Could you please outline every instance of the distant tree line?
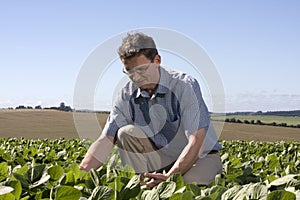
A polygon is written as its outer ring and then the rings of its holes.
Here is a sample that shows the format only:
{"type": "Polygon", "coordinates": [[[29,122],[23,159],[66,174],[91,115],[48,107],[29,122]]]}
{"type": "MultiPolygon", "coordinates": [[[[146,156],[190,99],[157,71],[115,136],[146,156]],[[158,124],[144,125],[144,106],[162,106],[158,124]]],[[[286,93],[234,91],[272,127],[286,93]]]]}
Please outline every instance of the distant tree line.
{"type": "Polygon", "coordinates": [[[300,124],[294,125],[289,125],[286,123],[275,123],[277,122],[267,123],[263,122],[260,120],[243,120],[232,118],[227,118],[226,117],[225,122],[234,123],[242,123],[247,124],[264,125],[274,126],[287,127],[296,128],[300,128],[300,124]]]}
{"type": "MultiPolygon", "coordinates": [[[[38,105],[33,108],[32,106],[28,106],[20,105],[15,108],[16,109],[35,109],[39,110],[37,109],[53,110],[65,111],[70,112],[68,111],[73,111],[73,110],[70,106],[66,106],[64,102],[61,102],[59,107],[44,107],[43,109],[41,105],[38,105]]],[[[10,109],[14,109],[11,107],[7,108],[10,109]]]]}
{"type": "Polygon", "coordinates": [[[270,111],[264,112],[260,111],[254,112],[236,112],[226,113],[226,115],[264,115],[281,116],[291,116],[295,117],[296,116],[300,116],[300,110],[293,110],[291,111],[270,111]]]}

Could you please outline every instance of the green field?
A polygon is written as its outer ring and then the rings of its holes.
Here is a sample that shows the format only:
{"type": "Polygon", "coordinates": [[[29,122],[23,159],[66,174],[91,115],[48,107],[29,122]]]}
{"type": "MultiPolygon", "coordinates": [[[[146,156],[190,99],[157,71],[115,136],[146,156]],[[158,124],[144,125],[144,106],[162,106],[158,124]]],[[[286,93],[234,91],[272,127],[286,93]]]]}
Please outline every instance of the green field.
{"type": "Polygon", "coordinates": [[[117,151],[115,151],[104,165],[97,170],[87,172],[79,170],[79,164],[91,143],[87,140],[74,139],[70,140],[59,139],[53,140],[42,140],[6,138],[0,140],[0,200],[48,200],[52,199],[59,200],[98,200],[102,199],[115,200],[129,199],[170,200],[190,200],[197,199],[214,200],[241,199],[294,200],[300,198],[300,142],[272,142],[220,141],[224,148],[220,151],[223,167],[222,174],[215,177],[215,181],[207,186],[199,186],[195,184],[185,184],[180,174],[175,174],[166,181],[153,188],[146,188],[139,185],[143,181],[130,167],[121,165],[117,151]]]}
{"type": "MultiPolygon", "coordinates": [[[[228,115],[227,114],[226,119],[230,119],[235,118],[236,120],[238,119],[242,121],[247,120],[249,121],[254,120],[256,121],[259,120],[262,122],[266,123],[270,123],[274,122],[278,124],[282,123],[286,123],[288,125],[296,125],[300,124],[300,117],[282,116],[278,116],[260,115],[228,115]]],[[[212,120],[223,120],[224,118],[224,116],[213,115],[211,116],[212,120]]]]}

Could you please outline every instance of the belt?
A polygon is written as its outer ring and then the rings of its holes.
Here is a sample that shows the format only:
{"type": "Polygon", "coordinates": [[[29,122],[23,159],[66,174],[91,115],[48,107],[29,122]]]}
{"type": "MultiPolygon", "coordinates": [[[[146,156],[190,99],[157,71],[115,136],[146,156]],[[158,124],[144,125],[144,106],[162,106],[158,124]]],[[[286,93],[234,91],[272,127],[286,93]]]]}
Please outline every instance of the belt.
{"type": "Polygon", "coordinates": [[[218,150],[211,150],[211,151],[207,153],[209,154],[214,154],[218,153],[218,150]]]}

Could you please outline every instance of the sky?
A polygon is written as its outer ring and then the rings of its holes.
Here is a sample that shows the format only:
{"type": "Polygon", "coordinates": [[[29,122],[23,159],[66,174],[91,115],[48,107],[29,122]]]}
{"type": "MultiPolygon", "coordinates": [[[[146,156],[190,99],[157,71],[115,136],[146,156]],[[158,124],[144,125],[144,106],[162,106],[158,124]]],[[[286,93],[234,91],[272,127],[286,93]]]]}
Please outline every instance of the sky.
{"type": "MultiPolygon", "coordinates": [[[[241,1],[236,0],[218,1],[199,0],[191,1],[160,1],[156,0],[148,1],[60,1],[56,0],[50,1],[0,1],[0,108],[15,107],[19,105],[32,106],[41,105],[42,107],[57,106],[62,102],[73,107],[74,90],[78,76],[86,60],[93,51],[107,40],[119,34],[138,29],[150,27],[175,31],[186,36],[201,46],[213,62],[222,81],[225,95],[226,112],[245,111],[264,111],[293,110],[300,109],[300,89],[299,85],[300,63],[300,11],[300,1],[247,0],[241,1]]],[[[111,106],[117,85],[121,84],[120,79],[126,79],[122,71],[122,64],[117,58],[117,48],[115,52],[115,59],[100,78],[94,96],[94,110],[109,110],[111,106]]],[[[183,59],[168,52],[160,51],[162,55],[162,65],[186,71],[197,78],[201,79],[188,63],[183,59]]],[[[210,101],[207,86],[199,80],[203,95],[207,102],[209,109],[213,111],[210,101]]]]}

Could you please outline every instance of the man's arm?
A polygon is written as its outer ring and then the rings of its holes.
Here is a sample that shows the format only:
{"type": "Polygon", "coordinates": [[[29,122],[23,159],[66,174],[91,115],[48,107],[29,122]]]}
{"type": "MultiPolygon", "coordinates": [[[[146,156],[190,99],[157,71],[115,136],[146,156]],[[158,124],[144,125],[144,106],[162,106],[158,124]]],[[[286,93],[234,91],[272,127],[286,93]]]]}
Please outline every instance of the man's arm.
{"type": "Polygon", "coordinates": [[[105,136],[101,137],[101,135],[91,146],[85,156],[80,165],[80,170],[90,171],[90,169],[95,168],[99,168],[108,157],[110,154],[113,147],[113,145],[114,137],[110,136],[105,136]]]}
{"type": "Polygon", "coordinates": [[[203,128],[199,130],[194,134],[188,136],[188,143],[182,152],[173,166],[167,174],[169,176],[172,174],[179,172],[182,174],[185,174],[199,158],[200,156],[200,149],[203,143],[205,136],[206,132],[207,131],[203,128]]]}
{"type": "Polygon", "coordinates": [[[203,127],[202,129],[198,130],[195,134],[191,135],[188,136],[188,143],[182,152],[173,166],[165,176],[164,174],[146,173],[144,175],[145,177],[152,178],[152,180],[145,184],[149,187],[153,187],[163,181],[164,181],[170,176],[175,173],[178,173],[185,174],[199,158],[200,154],[200,149],[203,143],[205,137],[206,131],[203,127]]]}

